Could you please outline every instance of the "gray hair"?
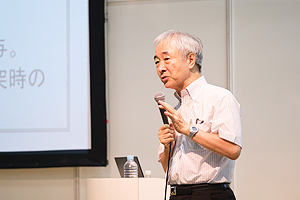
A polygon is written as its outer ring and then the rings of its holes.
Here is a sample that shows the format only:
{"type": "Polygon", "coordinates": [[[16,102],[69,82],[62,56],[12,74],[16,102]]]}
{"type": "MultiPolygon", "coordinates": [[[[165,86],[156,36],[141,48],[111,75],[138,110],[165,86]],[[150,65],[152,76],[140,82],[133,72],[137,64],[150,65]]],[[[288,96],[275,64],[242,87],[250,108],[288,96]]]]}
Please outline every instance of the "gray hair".
{"type": "Polygon", "coordinates": [[[179,31],[173,30],[169,30],[159,35],[153,42],[154,45],[157,45],[164,40],[166,40],[169,42],[173,39],[175,39],[177,43],[177,47],[184,60],[188,54],[193,53],[196,55],[196,63],[200,73],[201,71],[203,56],[203,45],[201,41],[198,37],[179,31]]]}

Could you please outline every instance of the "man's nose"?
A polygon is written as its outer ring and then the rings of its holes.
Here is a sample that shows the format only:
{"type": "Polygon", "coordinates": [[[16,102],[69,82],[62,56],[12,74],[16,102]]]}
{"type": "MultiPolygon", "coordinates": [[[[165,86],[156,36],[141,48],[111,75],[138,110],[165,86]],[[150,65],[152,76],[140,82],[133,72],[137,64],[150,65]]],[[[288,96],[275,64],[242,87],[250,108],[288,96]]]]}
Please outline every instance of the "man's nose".
{"type": "Polygon", "coordinates": [[[166,68],[163,62],[159,64],[158,69],[158,70],[161,74],[166,71],[166,68]]]}

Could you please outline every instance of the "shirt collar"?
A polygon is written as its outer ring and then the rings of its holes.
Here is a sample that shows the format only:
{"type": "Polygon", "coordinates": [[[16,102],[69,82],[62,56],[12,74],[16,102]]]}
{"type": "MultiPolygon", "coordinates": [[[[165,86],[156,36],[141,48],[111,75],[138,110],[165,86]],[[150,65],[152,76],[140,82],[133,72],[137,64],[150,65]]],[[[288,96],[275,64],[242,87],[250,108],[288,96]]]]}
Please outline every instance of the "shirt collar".
{"type": "MultiPolygon", "coordinates": [[[[197,79],[186,87],[185,89],[181,91],[181,96],[185,93],[189,94],[193,100],[194,102],[198,94],[201,87],[207,84],[207,82],[204,76],[201,76],[201,77],[197,79]]],[[[176,92],[175,91],[174,95],[181,103],[181,98],[179,94],[176,92]]]]}

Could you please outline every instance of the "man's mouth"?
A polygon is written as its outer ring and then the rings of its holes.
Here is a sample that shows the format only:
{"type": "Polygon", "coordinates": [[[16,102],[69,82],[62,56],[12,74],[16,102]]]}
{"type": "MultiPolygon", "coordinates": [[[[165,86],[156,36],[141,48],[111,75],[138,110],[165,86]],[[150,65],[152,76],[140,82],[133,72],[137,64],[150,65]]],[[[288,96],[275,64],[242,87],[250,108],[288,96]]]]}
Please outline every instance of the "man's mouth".
{"type": "Polygon", "coordinates": [[[162,82],[166,82],[168,78],[167,76],[162,76],[161,78],[162,82]]]}

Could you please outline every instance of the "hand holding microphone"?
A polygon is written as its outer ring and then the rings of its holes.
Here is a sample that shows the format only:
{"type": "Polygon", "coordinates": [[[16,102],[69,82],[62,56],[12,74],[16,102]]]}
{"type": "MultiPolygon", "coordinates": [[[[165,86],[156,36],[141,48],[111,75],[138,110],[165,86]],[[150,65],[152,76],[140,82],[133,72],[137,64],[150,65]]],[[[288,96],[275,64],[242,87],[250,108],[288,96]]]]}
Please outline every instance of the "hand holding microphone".
{"type": "MultiPolygon", "coordinates": [[[[167,116],[165,114],[166,109],[161,108],[161,106],[159,107],[162,118],[164,124],[159,130],[158,136],[160,141],[165,147],[165,148],[169,149],[170,145],[173,147],[175,144],[175,131],[174,127],[172,123],[169,124],[167,116]]],[[[165,97],[164,93],[160,92],[157,92],[154,97],[155,101],[160,105],[158,101],[164,102],[165,101],[165,97]]]]}

